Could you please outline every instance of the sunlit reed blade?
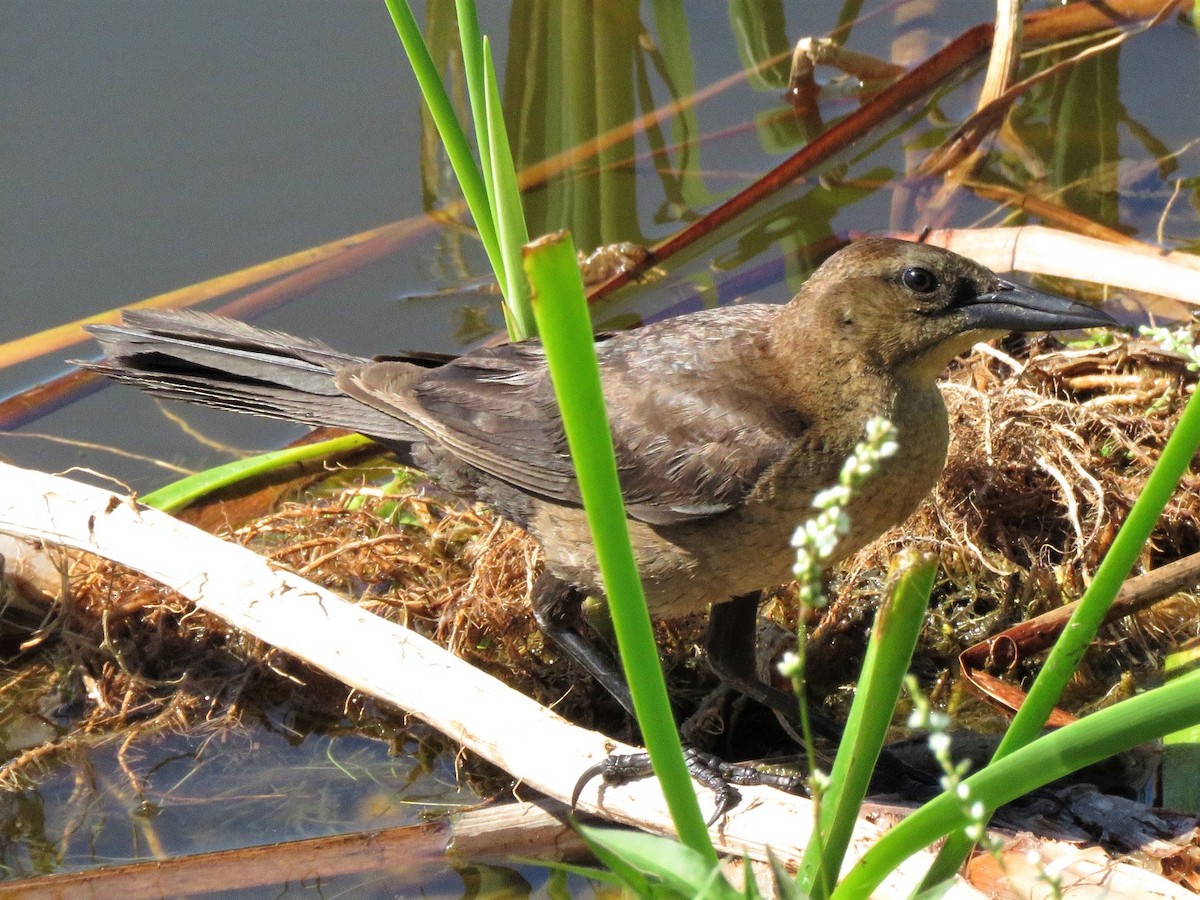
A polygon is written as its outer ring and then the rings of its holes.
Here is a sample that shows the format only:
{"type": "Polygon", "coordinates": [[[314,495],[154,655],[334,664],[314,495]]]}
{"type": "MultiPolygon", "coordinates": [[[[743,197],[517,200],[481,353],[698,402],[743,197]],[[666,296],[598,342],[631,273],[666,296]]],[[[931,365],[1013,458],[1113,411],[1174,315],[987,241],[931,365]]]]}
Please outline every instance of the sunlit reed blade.
{"type": "Polygon", "coordinates": [[[593,333],[573,244],[568,234],[563,233],[538,240],[525,248],[524,269],[531,285],[531,301],[542,339],[607,595],[622,662],[646,745],[681,840],[695,851],[716,859],[683,756],[628,531],[594,345],[593,333]]]}

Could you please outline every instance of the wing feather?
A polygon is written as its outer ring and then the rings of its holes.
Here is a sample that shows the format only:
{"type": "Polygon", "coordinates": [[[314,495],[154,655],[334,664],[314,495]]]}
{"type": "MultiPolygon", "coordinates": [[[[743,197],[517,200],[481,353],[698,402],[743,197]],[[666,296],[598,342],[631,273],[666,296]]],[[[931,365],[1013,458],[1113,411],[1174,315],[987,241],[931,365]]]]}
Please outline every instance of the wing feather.
{"type": "MultiPolygon", "coordinates": [[[[601,339],[597,346],[606,398],[620,413],[612,417],[619,476],[630,516],[652,524],[677,524],[718,515],[740,504],[753,490],[762,474],[784,455],[809,426],[803,412],[775,410],[764,396],[755,367],[762,357],[761,338],[776,307],[746,306],[688,316],[685,335],[677,319],[601,339]]],[[[542,348],[534,341],[478,350],[432,370],[417,370],[405,363],[374,362],[342,374],[338,382],[351,394],[402,416],[466,464],[536,496],[575,506],[581,501],[542,348]]]]}

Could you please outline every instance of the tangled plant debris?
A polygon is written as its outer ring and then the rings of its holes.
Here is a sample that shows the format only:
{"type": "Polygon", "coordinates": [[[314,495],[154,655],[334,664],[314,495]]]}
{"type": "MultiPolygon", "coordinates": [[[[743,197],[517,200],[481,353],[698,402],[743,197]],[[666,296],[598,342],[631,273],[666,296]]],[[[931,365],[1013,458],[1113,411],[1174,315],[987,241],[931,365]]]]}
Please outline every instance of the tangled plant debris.
{"type": "MultiPolygon", "coordinates": [[[[903,545],[935,551],[943,563],[934,606],[914,668],[935,701],[969,727],[997,727],[953,689],[952,660],[965,646],[1000,628],[1078,596],[1140,488],[1196,380],[1184,356],[1143,340],[1113,336],[1106,345],[1064,346],[1048,338],[978,350],[958,366],[944,387],[953,433],[947,468],[936,491],[913,518],[847,562],[831,588],[834,601],[812,631],[811,673],[826,676],[819,687],[836,707],[854,676],[853,665],[843,662],[862,641],[889,556],[903,545]]],[[[462,504],[415,476],[391,481],[385,489],[362,484],[365,470],[340,476],[341,488],[303,503],[290,503],[235,530],[230,538],[427,635],[563,713],[589,726],[619,728],[620,716],[543,641],[529,610],[528,595],[539,564],[537,547],[521,531],[462,504]]],[[[0,784],[26,783],[59,752],[138,729],[182,728],[224,719],[264,700],[303,704],[314,716],[358,724],[385,714],[321,675],[236,633],[150,582],[98,560],[76,560],[72,604],[33,658],[10,665],[7,710],[21,708],[35,674],[43,700],[70,721],[57,737],[28,747],[0,767],[0,784]]],[[[1197,636],[1197,598],[1182,594],[1136,619],[1111,627],[1077,682],[1072,704],[1084,710],[1128,686],[1121,679],[1154,672],[1158,651],[1197,636]]],[[[711,685],[705,666],[696,664],[702,622],[684,620],[659,630],[669,677],[685,707],[699,702],[711,685]]],[[[1200,510],[1193,476],[1171,503],[1144,556],[1147,569],[1200,549],[1200,510]]],[[[795,606],[785,589],[770,607],[786,628],[795,606]]]]}

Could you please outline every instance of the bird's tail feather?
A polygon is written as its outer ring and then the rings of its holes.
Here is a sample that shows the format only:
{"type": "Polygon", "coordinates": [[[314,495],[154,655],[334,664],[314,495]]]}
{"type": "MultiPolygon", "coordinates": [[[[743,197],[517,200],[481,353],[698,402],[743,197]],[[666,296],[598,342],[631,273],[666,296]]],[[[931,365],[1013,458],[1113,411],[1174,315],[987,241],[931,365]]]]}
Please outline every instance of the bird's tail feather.
{"type": "Polygon", "coordinates": [[[421,435],[415,428],[344,394],[333,381],[338,370],[362,364],[368,361],[333,349],[322,343],[251,326],[236,320],[194,311],[127,311],[121,325],[99,325],[87,327],[101,345],[106,358],[92,362],[77,362],[81,367],[136,386],[160,397],[191,402],[226,410],[354,431],[391,443],[416,441],[421,435]]]}

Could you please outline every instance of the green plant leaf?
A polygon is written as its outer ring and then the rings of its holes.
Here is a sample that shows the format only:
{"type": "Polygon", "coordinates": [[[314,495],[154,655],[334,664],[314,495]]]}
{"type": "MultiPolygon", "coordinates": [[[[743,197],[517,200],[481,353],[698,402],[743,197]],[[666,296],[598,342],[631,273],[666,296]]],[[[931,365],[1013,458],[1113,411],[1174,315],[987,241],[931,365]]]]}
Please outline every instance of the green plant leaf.
{"type": "Polygon", "coordinates": [[[503,271],[503,263],[487,192],[481,173],[415,18],[406,0],[384,0],[388,9],[422,93],[446,149],[449,160],[460,185],[493,270],[498,273],[503,271]]]}
{"type": "Polygon", "coordinates": [[[937,567],[936,557],[912,552],[902,554],[893,561],[889,590],[878,611],[852,705],[830,775],[830,784],[820,801],[817,826],[805,852],[798,878],[799,887],[817,898],[827,897],[833,889],[876,763],[885,740],[924,619],[937,567]]]}
{"type": "Polygon", "coordinates": [[[522,247],[528,242],[528,234],[510,146],[503,118],[503,109],[488,41],[485,37],[482,44],[486,130],[486,138],[489,154],[483,164],[490,169],[492,190],[491,198],[493,213],[497,226],[503,269],[498,273],[505,283],[505,308],[511,336],[516,340],[537,334],[537,325],[530,305],[528,284],[524,275],[521,260],[522,247]]]}
{"type": "Polygon", "coordinates": [[[773,875],[775,889],[779,900],[809,900],[809,894],[801,889],[799,885],[788,872],[782,861],[768,845],[766,849],[767,859],[773,875]]]}
{"type": "Polygon", "coordinates": [[[614,829],[600,829],[580,825],[579,831],[598,856],[601,852],[620,861],[623,871],[650,874],[680,896],[717,899],[743,897],[741,893],[728,884],[716,863],[704,855],[684,845],[675,839],[638,831],[614,829]]]}
{"type": "MultiPolygon", "coordinates": [[[[962,782],[971,802],[981,802],[991,810],[1050,782],[1137,745],[1153,740],[1182,726],[1200,722],[1200,672],[1192,672],[1165,685],[1099,711],[1044,736],[990,765],[962,782]]],[[[900,862],[944,835],[962,829],[970,820],[961,797],[944,792],[888,831],[864,855],[833,892],[833,900],[851,900],[868,896],[900,862]]],[[[936,880],[927,876],[923,889],[953,878],[954,870],[936,880]]]]}
{"type": "Polygon", "coordinates": [[[280,469],[300,462],[342,455],[372,445],[371,439],[356,434],[321,442],[284,449],[221,465],[174,482],[140,498],[140,502],[164,512],[173,513],[220,489],[245,480],[276,472],[280,469]]]}
{"type": "Polygon", "coordinates": [[[645,742],[681,841],[715,863],[715,856],[684,759],[629,536],[605,406],[590,320],[574,248],[566,233],[540,239],[525,248],[525,268],[532,290],[531,297],[592,536],[626,676],[645,742]]]}
{"type": "MultiPolygon", "coordinates": [[[[1162,794],[1162,805],[1172,810],[1195,813],[1200,812],[1200,782],[1195,775],[1200,769],[1200,724],[1177,730],[1163,737],[1164,746],[1159,776],[1162,794]]],[[[1168,678],[1178,677],[1184,672],[1195,670],[1200,659],[1200,647],[1189,647],[1167,655],[1164,666],[1164,672],[1168,678]]]]}

